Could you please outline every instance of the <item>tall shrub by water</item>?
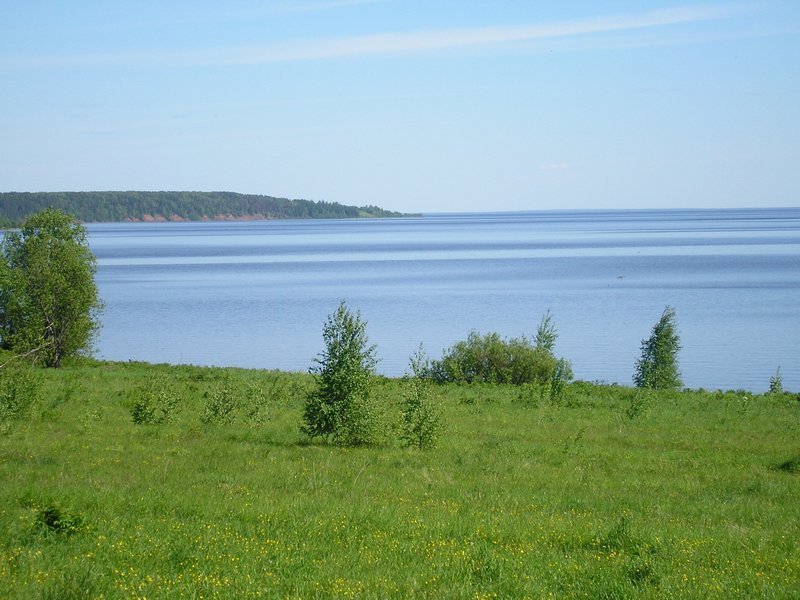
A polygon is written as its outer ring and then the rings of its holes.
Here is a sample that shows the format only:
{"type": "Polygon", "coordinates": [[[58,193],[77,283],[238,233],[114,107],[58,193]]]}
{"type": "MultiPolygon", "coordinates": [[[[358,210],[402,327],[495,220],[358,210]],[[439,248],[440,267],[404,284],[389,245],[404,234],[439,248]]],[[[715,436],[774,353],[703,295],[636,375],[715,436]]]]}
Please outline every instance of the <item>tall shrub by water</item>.
{"type": "Polygon", "coordinates": [[[641,356],[635,367],[634,382],[637,387],[656,389],[676,389],[682,386],[682,382],[678,366],[678,353],[681,347],[675,324],[675,309],[670,306],[666,306],[659,320],[653,328],[650,337],[641,342],[641,356]]]}
{"type": "Polygon", "coordinates": [[[553,350],[558,335],[549,312],[542,319],[533,342],[527,337],[504,339],[497,333],[481,334],[475,331],[470,332],[466,340],[459,341],[446,351],[441,359],[431,363],[430,374],[433,379],[442,382],[478,382],[521,385],[529,383],[548,385],[568,381],[573,377],[569,361],[555,357],[553,350]]]}

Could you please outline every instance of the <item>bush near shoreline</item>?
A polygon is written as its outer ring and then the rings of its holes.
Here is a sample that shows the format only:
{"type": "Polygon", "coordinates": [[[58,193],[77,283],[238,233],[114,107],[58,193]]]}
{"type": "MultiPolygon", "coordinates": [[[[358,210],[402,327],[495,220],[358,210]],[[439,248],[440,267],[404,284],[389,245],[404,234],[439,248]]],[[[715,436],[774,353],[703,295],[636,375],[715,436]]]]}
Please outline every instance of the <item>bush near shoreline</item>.
{"type": "MultiPolygon", "coordinates": [[[[381,446],[346,448],[314,443],[299,432],[304,400],[314,383],[310,375],[267,371],[121,363],[72,359],[59,370],[36,370],[36,398],[0,437],[0,584],[7,598],[182,597],[419,597],[714,598],[793,597],[800,581],[799,429],[800,405],[796,394],[651,390],[576,382],[567,384],[561,401],[532,400],[526,387],[501,384],[434,384],[429,391],[445,425],[436,448],[421,453],[393,437],[381,446]],[[175,403],[168,419],[137,425],[131,416],[141,389],[159,398],[157,385],[165,385],[175,403]],[[225,392],[242,403],[230,419],[201,419],[212,400],[224,408],[225,392]]],[[[377,377],[372,391],[399,429],[408,381],[377,377]]]]}

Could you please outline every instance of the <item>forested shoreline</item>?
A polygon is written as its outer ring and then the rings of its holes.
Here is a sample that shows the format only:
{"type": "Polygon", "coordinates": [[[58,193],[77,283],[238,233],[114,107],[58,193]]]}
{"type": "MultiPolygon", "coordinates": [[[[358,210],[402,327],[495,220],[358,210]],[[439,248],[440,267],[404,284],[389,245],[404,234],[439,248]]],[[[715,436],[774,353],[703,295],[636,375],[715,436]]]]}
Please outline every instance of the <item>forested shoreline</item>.
{"type": "Polygon", "coordinates": [[[338,218],[399,217],[403,214],[373,206],[356,207],[333,202],[281,198],[269,196],[229,192],[145,191],[96,191],[92,192],[0,192],[0,227],[16,226],[23,222],[27,217],[48,207],[56,208],[73,215],[82,222],[168,221],[299,219],[314,218],[325,219],[338,218]]]}

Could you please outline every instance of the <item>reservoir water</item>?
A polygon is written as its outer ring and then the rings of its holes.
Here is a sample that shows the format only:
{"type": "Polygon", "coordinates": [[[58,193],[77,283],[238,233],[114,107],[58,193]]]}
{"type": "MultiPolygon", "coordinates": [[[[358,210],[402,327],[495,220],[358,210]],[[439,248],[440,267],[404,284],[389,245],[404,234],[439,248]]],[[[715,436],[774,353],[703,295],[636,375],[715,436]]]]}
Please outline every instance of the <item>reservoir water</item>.
{"type": "Polygon", "coordinates": [[[555,353],[572,361],[576,378],[630,384],[640,345],[667,304],[675,307],[682,348],[679,358],[685,386],[763,391],[780,366],[785,388],[800,390],[800,208],[781,209],[632,211],[572,211],[470,214],[435,214],[403,219],[113,224],[89,224],[90,244],[98,259],[97,281],[105,306],[95,354],[104,359],[249,367],[306,371],[322,348],[322,325],[341,300],[363,314],[371,341],[377,345],[380,373],[399,376],[420,342],[433,358],[473,329],[513,337],[534,334],[541,315],[550,309],[560,335],[555,353]]]}

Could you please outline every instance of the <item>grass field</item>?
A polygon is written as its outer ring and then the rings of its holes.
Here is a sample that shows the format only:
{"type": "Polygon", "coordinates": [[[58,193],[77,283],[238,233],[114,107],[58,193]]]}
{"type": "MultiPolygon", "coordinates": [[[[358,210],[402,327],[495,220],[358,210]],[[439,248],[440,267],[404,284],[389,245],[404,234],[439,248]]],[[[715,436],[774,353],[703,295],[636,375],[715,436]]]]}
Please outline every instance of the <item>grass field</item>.
{"type": "MultiPolygon", "coordinates": [[[[44,380],[42,398],[27,417],[13,422],[0,437],[0,597],[5,598],[587,598],[800,598],[800,400],[793,394],[754,396],[745,392],[665,392],[644,396],[624,387],[571,383],[561,404],[533,402],[513,386],[445,386],[432,388],[446,425],[437,448],[423,452],[404,448],[391,437],[384,446],[348,449],[308,442],[299,432],[304,395],[312,383],[306,374],[86,362],[39,373],[44,380]],[[211,425],[200,420],[206,402],[225,377],[234,391],[258,385],[266,395],[266,420],[211,425]],[[136,391],[154,374],[162,374],[180,401],[174,421],[156,425],[135,425],[131,416],[136,391]]],[[[379,380],[374,390],[396,422],[405,384],[400,380],[379,380]]]]}

